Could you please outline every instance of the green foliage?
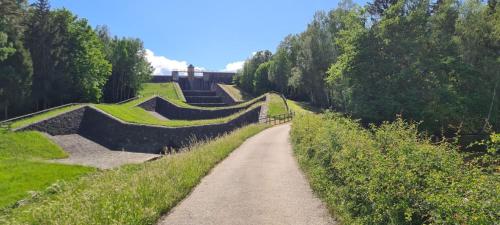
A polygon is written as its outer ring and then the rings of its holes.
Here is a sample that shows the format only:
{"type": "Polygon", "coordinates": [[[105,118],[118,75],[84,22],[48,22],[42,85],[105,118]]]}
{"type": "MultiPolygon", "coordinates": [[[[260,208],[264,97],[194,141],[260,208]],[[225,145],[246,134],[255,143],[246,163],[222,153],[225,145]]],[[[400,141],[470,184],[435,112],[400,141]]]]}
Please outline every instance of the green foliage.
{"type": "Polygon", "coordinates": [[[415,124],[408,124],[399,119],[392,123],[385,122],[379,127],[372,126],[370,130],[363,129],[358,123],[333,113],[328,113],[321,115],[307,114],[299,115],[294,119],[291,133],[294,150],[314,189],[325,201],[337,217],[347,224],[494,224],[500,217],[498,210],[500,203],[498,197],[500,193],[498,176],[484,173],[476,168],[467,166],[454,146],[444,143],[434,144],[419,135],[415,124]]]}
{"type": "Polygon", "coordinates": [[[34,74],[32,90],[33,96],[38,108],[45,108],[59,104],[77,101],[88,102],[99,102],[102,96],[101,91],[111,72],[111,66],[105,58],[101,41],[85,19],[79,19],[69,11],[65,9],[50,11],[47,1],[39,1],[32,10],[26,39],[26,44],[31,52],[34,69],[34,74]]]}
{"type": "Polygon", "coordinates": [[[269,91],[269,89],[270,85],[268,76],[269,72],[270,63],[266,62],[259,65],[254,75],[254,92],[256,95],[260,95],[265,93],[269,91]]]}
{"type": "Polygon", "coordinates": [[[58,193],[52,196],[44,196],[37,202],[13,210],[11,214],[4,217],[4,223],[11,224],[155,224],[161,215],[167,212],[186,196],[215,165],[226,157],[247,139],[266,128],[264,125],[251,125],[209,142],[196,144],[188,151],[162,158],[155,161],[138,165],[131,165],[112,170],[102,172],[82,179],[66,186],[58,193]]]}
{"type": "Polygon", "coordinates": [[[245,91],[249,93],[254,93],[256,89],[255,88],[255,73],[260,65],[270,60],[272,53],[266,50],[267,51],[261,51],[257,52],[248,60],[245,63],[242,70],[238,71],[236,76],[237,84],[245,91]]]}
{"type": "Polygon", "coordinates": [[[466,153],[469,159],[468,163],[479,167],[485,172],[486,172],[498,175],[500,172],[500,134],[496,133],[492,133],[488,139],[478,141],[470,145],[476,147],[485,148],[486,150],[482,152],[474,152],[466,153]]]}
{"type": "Polygon", "coordinates": [[[104,91],[106,102],[117,102],[136,96],[140,90],[142,84],[150,80],[150,77],[153,71],[152,67],[145,57],[146,52],[144,48],[143,43],[140,39],[111,37],[107,28],[108,27],[99,27],[97,30],[101,40],[104,43],[107,55],[107,58],[113,66],[112,74],[106,84],[104,91]]]}
{"type": "Polygon", "coordinates": [[[70,24],[69,31],[71,47],[70,55],[72,59],[69,64],[69,73],[72,74],[78,99],[85,102],[99,102],[102,96],[101,90],[102,90],[111,72],[111,64],[106,59],[103,51],[103,47],[101,42],[96,34],[85,19],[79,19],[70,24]]]}
{"type": "Polygon", "coordinates": [[[285,38],[269,61],[267,83],[262,74],[256,75],[255,59],[249,59],[240,73],[238,85],[246,90],[256,90],[248,80],[253,80],[255,84],[265,84],[267,89],[279,91],[292,99],[306,101],[324,108],[332,108],[367,122],[380,123],[386,120],[394,120],[398,114],[412,121],[423,121],[420,128],[434,134],[452,135],[458,131],[469,134],[485,132],[488,126],[497,132],[499,128],[500,108],[498,93],[500,89],[500,58],[498,53],[500,49],[500,13],[496,1],[490,1],[486,4],[480,1],[470,0],[464,1],[446,0],[434,2],[430,1],[416,1],[374,0],[363,8],[347,0],[341,2],[338,7],[327,13],[318,12],[305,31],[297,35],[290,35],[285,38]]]}
{"type": "Polygon", "coordinates": [[[32,72],[31,59],[27,50],[23,45],[22,35],[24,31],[23,20],[25,13],[26,1],[2,0],[0,2],[0,110],[4,110],[0,117],[7,118],[11,115],[9,109],[15,111],[24,106],[22,102],[30,95],[29,88],[32,72]]]}
{"type": "Polygon", "coordinates": [[[135,96],[141,88],[141,84],[149,80],[152,69],[145,57],[145,50],[142,43],[139,39],[110,37],[106,28],[99,28],[95,31],[91,28],[86,19],[79,18],[66,9],[51,10],[49,0],[39,0],[28,6],[28,2],[24,0],[0,0],[0,108],[3,112],[2,118],[7,118],[72,102],[92,102],[97,103],[103,100],[114,102],[135,96]]]}

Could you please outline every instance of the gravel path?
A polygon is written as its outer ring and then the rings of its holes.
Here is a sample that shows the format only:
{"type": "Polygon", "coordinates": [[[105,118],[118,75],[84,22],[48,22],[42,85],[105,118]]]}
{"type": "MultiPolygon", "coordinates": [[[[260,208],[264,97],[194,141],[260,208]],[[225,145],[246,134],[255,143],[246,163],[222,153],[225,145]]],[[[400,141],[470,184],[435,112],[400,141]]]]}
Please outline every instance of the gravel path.
{"type": "Polygon", "coordinates": [[[220,225],[229,224],[233,225],[254,224],[309,224],[313,225],[330,224],[335,224],[321,201],[314,196],[305,177],[300,170],[292,153],[292,149],[288,139],[290,127],[289,123],[268,129],[249,139],[226,159],[214,168],[210,174],[206,176],[190,195],[177,206],[167,215],[160,220],[159,224],[185,225],[189,224],[220,225]]]}
{"type": "Polygon", "coordinates": [[[138,153],[119,151],[112,151],[100,145],[77,134],[67,135],[53,136],[47,135],[51,139],[69,153],[69,157],[64,159],[51,160],[51,161],[60,163],[71,164],[75,164],[95,167],[103,169],[108,169],[117,167],[125,164],[140,163],[157,158],[161,155],[153,154],[138,153]]]}

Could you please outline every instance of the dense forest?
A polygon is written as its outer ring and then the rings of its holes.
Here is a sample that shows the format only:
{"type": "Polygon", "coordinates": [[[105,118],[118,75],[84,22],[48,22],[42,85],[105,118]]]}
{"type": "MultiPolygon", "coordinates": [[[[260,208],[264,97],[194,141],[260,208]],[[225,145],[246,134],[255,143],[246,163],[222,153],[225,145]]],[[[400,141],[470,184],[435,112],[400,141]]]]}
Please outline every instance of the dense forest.
{"type": "Polygon", "coordinates": [[[113,37],[106,26],[100,26],[93,30],[86,19],[79,18],[67,9],[50,9],[49,0],[40,0],[31,5],[25,0],[0,0],[0,107],[1,113],[0,118],[8,118],[17,115],[68,103],[79,102],[117,102],[135,96],[144,81],[148,81],[153,69],[145,57],[145,51],[142,41],[138,39],[113,37]]]}
{"type": "Polygon", "coordinates": [[[330,108],[369,123],[379,124],[383,121],[391,121],[400,116],[408,120],[422,121],[421,128],[433,134],[469,134],[488,133],[500,130],[500,8],[498,0],[483,2],[476,0],[439,0],[435,1],[417,0],[375,0],[362,7],[345,0],[328,13],[318,12],[303,33],[286,36],[273,55],[269,50],[258,52],[245,62],[243,69],[239,71],[235,80],[240,87],[249,92],[260,94],[270,90],[277,90],[292,99],[308,101],[323,108],[330,108]]]}

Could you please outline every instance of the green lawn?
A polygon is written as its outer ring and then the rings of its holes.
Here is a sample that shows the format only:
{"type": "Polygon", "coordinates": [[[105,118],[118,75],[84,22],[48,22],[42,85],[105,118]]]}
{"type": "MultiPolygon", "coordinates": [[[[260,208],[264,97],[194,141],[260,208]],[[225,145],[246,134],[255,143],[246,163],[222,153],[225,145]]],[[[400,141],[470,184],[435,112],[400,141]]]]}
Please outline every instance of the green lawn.
{"type": "Polygon", "coordinates": [[[0,132],[0,209],[11,206],[18,201],[29,196],[29,191],[42,191],[53,183],[62,180],[66,181],[71,180],[95,170],[93,168],[44,162],[43,160],[63,158],[68,156],[61,148],[50,141],[40,133],[36,132],[0,132]]]}
{"type": "Polygon", "coordinates": [[[288,113],[284,100],[277,94],[273,93],[271,93],[270,95],[269,93],[268,108],[268,115],[269,117],[273,117],[279,115],[288,113]]]}
{"type": "Polygon", "coordinates": [[[185,101],[184,96],[177,83],[171,82],[167,82],[169,83],[147,83],[143,84],[143,88],[140,93],[141,97],[142,96],[148,97],[154,95],[159,95],[170,100],[178,102],[183,102],[185,101]]]}
{"type": "Polygon", "coordinates": [[[318,108],[312,106],[308,103],[304,102],[292,101],[294,100],[287,99],[287,104],[290,110],[295,113],[300,114],[319,113],[321,110],[318,108]]]}
{"type": "MultiPolygon", "coordinates": [[[[126,166],[113,170],[104,171],[84,178],[67,185],[59,193],[48,196],[41,196],[39,200],[31,204],[25,205],[13,210],[3,217],[5,224],[147,224],[155,224],[162,214],[166,213],[186,196],[214,166],[228,155],[248,138],[265,129],[266,125],[251,125],[235,131],[218,139],[193,146],[190,151],[175,154],[147,163],[126,166]]],[[[0,215],[0,224],[3,219],[0,215]]]]}
{"type": "Polygon", "coordinates": [[[237,101],[241,101],[239,102],[246,101],[252,99],[252,96],[249,94],[245,92],[235,85],[231,85],[219,84],[230,96],[237,101]]]}

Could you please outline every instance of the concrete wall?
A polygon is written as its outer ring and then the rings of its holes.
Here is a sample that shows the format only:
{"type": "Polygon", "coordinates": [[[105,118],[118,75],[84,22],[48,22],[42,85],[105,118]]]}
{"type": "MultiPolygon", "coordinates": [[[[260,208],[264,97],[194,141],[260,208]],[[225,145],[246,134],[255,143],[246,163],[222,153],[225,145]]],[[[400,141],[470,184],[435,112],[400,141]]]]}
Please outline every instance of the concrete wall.
{"type": "Polygon", "coordinates": [[[187,145],[194,139],[198,140],[202,139],[213,138],[248,124],[258,122],[260,110],[260,106],[252,109],[246,112],[240,116],[226,123],[187,127],[170,127],[143,125],[123,122],[99,110],[92,107],[86,106],[86,107],[68,112],[61,115],[46,119],[19,129],[17,130],[35,130],[48,133],[52,135],[60,135],[77,133],[95,142],[113,150],[121,150],[134,152],[151,153],[160,153],[168,147],[176,149],[187,145]]]}
{"type": "Polygon", "coordinates": [[[156,75],[155,75],[151,77],[151,81],[149,82],[156,83],[160,83],[171,82],[172,80],[172,76],[156,75]]]}
{"type": "Polygon", "coordinates": [[[254,103],[239,107],[230,108],[224,109],[211,110],[205,109],[200,109],[186,108],[180,107],[160,97],[155,97],[148,100],[138,105],[140,107],[146,110],[150,111],[154,111],[165,117],[169,119],[187,120],[191,120],[210,119],[219,118],[229,116],[240,111],[248,108],[257,103],[265,100],[265,96],[263,96],[254,103]]]}

